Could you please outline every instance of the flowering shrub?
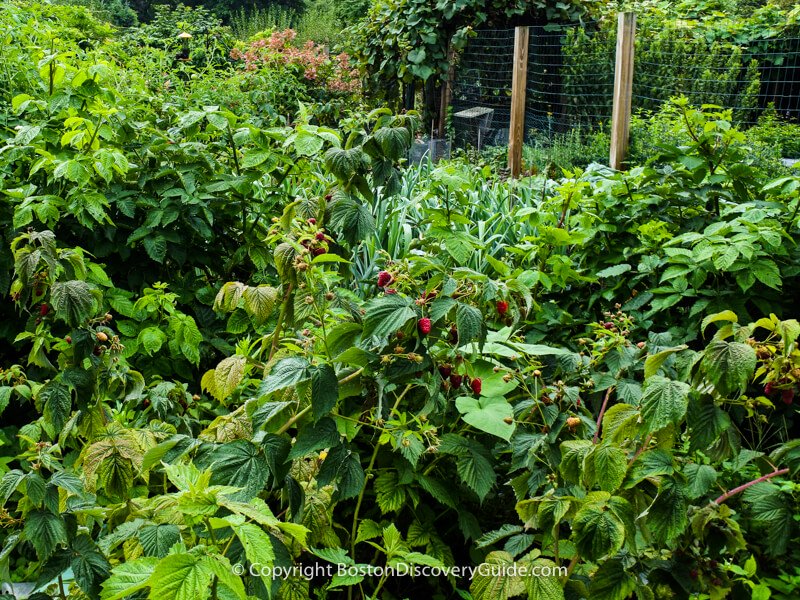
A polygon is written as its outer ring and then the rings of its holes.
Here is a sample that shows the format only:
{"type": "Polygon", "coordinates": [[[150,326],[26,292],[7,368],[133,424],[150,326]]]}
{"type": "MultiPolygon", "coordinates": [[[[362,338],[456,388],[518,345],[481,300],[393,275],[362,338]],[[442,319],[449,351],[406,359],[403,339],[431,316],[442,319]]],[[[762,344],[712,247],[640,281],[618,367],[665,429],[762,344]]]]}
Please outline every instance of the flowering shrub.
{"type": "Polygon", "coordinates": [[[360,87],[357,69],[350,67],[350,58],[345,52],[331,57],[326,48],[310,40],[300,47],[292,45],[297,33],[290,28],[283,31],[275,31],[267,38],[260,38],[250,43],[244,50],[236,48],[231,51],[231,58],[244,61],[246,71],[258,71],[265,68],[270,69],[289,68],[308,81],[329,92],[347,94],[358,92],[360,87]]]}

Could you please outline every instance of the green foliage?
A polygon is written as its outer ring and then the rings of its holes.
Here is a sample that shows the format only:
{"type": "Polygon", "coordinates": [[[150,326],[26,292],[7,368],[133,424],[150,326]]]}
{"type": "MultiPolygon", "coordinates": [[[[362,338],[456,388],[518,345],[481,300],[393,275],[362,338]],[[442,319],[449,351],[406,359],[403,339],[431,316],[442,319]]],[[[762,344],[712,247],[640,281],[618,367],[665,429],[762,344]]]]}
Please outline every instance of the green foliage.
{"type": "Polygon", "coordinates": [[[38,580],[44,594],[59,597],[269,598],[352,597],[602,598],[793,594],[800,461],[794,396],[800,389],[799,327],[791,289],[798,288],[798,178],[767,179],[753,164],[729,111],[677,102],[672,109],[684,124],[649,163],[616,173],[597,165],[550,180],[503,181],[463,160],[405,168],[417,115],[378,110],[341,121],[336,129],[319,124],[325,105],[300,105],[291,125],[235,102],[238,90],[218,92],[231,103],[207,103],[212,86],[239,80],[210,64],[207,74],[169,57],[156,39],[124,57],[142,59],[123,68],[111,54],[127,47],[114,41],[76,49],[58,45],[58,24],[14,3],[0,18],[13,66],[2,71],[0,182],[6,272],[0,375],[0,579],[38,580]],[[344,575],[278,580],[251,576],[245,565],[285,569],[320,563],[353,567],[344,575]],[[392,577],[375,567],[477,568],[469,575],[392,577]],[[188,93],[184,98],[163,84],[163,68],[188,93]]]}

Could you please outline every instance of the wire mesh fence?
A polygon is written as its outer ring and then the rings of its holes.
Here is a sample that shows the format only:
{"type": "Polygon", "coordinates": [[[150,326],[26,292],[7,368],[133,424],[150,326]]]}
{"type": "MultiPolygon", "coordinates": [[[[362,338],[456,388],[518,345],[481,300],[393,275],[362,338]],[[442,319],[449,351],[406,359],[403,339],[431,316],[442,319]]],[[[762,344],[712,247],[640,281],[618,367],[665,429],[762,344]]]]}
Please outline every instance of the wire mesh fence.
{"type": "MultiPolygon", "coordinates": [[[[783,36],[741,44],[729,41],[710,39],[676,20],[671,26],[645,19],[636,33],[632,101],[633,113],[652,114],[673,97],[686,96],[693,105],[713,104],[731,110],[734,123],[744,127],[755,125],[765,111],[784,119],[800,121],[800,38],[783,36]]],[[[607,143],[613,103],[616,25],[614,19],[571,26],[529,26],[524,142],[530,148],[546,151],[557,145],[586,145],[587,139],[595,146],[588,159],[597,161],[600,144],[607,143]]],[[[507,146],[511,101],[514,43],[514,29],[477,30],[457,64],[453,91],[451,128],[455,147],[507,146]]]]}
{"type": "Polygon", "coordinates": [[[458,147],[472,146],[479,149],[493,145],[507,145],[511,103],[511,89],[513,65],[514,29],[480,30],[471,41],[460,58],[456,71],[451,101],[454,144],[458,147]]]}

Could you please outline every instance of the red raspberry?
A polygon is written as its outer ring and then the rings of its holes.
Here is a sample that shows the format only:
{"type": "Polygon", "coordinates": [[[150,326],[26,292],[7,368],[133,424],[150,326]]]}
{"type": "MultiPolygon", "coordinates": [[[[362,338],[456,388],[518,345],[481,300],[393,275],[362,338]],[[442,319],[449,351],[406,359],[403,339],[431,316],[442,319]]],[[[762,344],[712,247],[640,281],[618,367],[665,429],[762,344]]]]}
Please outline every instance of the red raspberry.
{"type": "Polygon", "coordinates": [[[70,335],[66,336],[65,341],[69,344],[73,343],[72,342],[72,339],[70,335]]]}
{"type": "Polygon", "coordinates": [[[331,200],[332,196],[330,193],[325,195],[325,200],[327,201],[331,200]]]}
{"type": "Polygon", "coordinates": [[[43,317],[47,315],[49,311],[49,306],[45,303],[43,303],[40,307],[40,315],[43,317]]]}
{"type": "Polygon", "coordinates": [[[782,390],[781,397],[783,403],[787,405],[792,405],[795,394],[795,390],[796,389],[792,388],[782,390]]]}
{"type": "Polygon", "coordinates": [[[388,288],[385,293],[390,295],[395,294],[397,293],[396,289],[392,288],[388,288]]]}
{"type": "Polygon", "coordinates": [[[315,225],[317,221],[316,220],[315,218],[310,218],[306,221],[311,225],[315,225]]]}
{"type": "Polygon", "coordinates": [[[449,378],[452,372],[452,367],[449,365],[441,365],[437,368],[442,378],[445,379],[449,378]]]}
{"type": "Polygon", "coordinates": [[[377,284],[379,288],[384,288],[393,282],[393,276],[389,272],[385,271],[380,271],[378,275],[377,284]]]}
{"type": "Polygon", "coordinates": [[[450,382],[453,388],[453,389],[457,389],[461,387],[463,379],[463,376],[454,373],[450,375],[450,382]]]}
{"type": "Polygon", "coordinates": [[[149,399],[145,399],[143,402],[143,405],[145,409],[149,407],[151,405],[151,401],[149,399]]]}
{"type": "Polygon", "coordinates": [[[482,382],[481,378],[473,378],[470,384],[472,390],[475,394],[480,395],[482,388],[482,382]]]}
{"type": "Polygon", "coordinates": [[[418,325],[419,330],[422,335],[426,335],[430,333],[431,329],[431,321],[428,317],[424,317],[419,320],[418,325]]]}
{"type": "Polygon", "coordinates": [[[773,391],[773,387],[774,387],[772,382],[770,382],[765,385],[764,389],[764,393],[767,397],[771,395],[773,391]]]}
{"type": "Polygon", "coordinates": [[[509,307],[508,302],[501,300],[497,302],[496,307],[497,311],[500,316],[504,316],[507,312],[509,307]]]}
{"type": "Polygon", "coordinates": [[[328,253],[326,249],[322,247],[318,247],[313,250],[311,254],[315,257],[328,253]]]}
{"type": "Polygon", "coordinates": [[[322,232],[318,232],[317,234],[316,232],[315,238],[319,241],[324,241],[325,239],[325,234],[322,232]]]}

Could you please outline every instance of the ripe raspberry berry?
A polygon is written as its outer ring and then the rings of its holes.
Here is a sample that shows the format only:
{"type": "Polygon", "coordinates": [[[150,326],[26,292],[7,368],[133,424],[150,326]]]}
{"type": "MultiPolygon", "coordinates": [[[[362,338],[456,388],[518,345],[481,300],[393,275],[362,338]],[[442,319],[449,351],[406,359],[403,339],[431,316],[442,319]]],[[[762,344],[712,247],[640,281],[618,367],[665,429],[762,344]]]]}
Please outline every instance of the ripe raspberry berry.
{"type": "Polygon", "coordinates": [[[781,397],[783,403],[787,405],[792,405],[795,394],[795,390],[796,389],[792,388],[782,390],[781,397]]]}
{"type": "Polygon", "coordinates": [[[149,407],[151,405],[151,401],[149,399],[145,399],[143,402],[143,406],[145,409],[149,407]]]}
{"type": "Polygon", "coordinates": [[[46,303],[42,303],[40,307],[40,315],[43,317],[47,315],[49,311],[49,307],[46,303]]]}
{"type": "Polygon", "coordinates": [[[315,225],[317,221],[316,220],[315,218],[310,218],[306,221],[311,225],[315,225]]]}
{"type": "Polygon", "coordinates": [[[774,383],[770,382],[765,385],[764,389],[764,393],[766,396],[770,396],[772,394],[773,390],[773,384],[774,383]]]}
{"type": "Polygon", "coordinates": [[[418,322],[418,329],[422,335],[426,335],[430,333],[431,329],[431,320],[426,317],[422,317],[418,322]]]}
{"type": "Polygon", "coordinates": [[[73,343],[72,342],[72,338],[69,335],[65,337],[65,341],[69,344],[73,343]]]}
{"type": "Polygon", "coordinates": [[[508,302],[501,300],[496,303],[496,307],[497,311],[500,316],[504,316],[507,313],[509,306],[508,302]]]}
{"type": "Polygon", "coordinates": [[[441,365],[437,368],[443,380],[444,379],[448,379],[450,376],[452,372],[452,367],[448,364],[444,364],[446,365],[441,365]]]}
{"type": "Polygon", "coordinates": [[[326,249],[322,247],[318,247],[313,250],[311,254],[315,257],[328,253],[326,249]]]}
{"type": "Polygon", "coordinates": [[[453,373],[454,374],[451,374],[449,379],[452,387],[455,389],[457,389],[461,387],[463,379],[463,377],[464,376],[453,373]]]}
{"type": "Polygon", "coordinates": [[[482,382],[481,378],[480,378],[475,377],[470,383],[470,385],[472,390],[475,394],[480,395],[482,388],[482,382]]]}
{"type": "Polygon", "coordinates": [[[330,193],[325,195],[325,200],[327,201],[331,200],[332,196],[330,193]]]}
{"type": "Polygon", "coordinates": [[[315,238],[319,241],[324,241],[325,239],[325,234],[322,232],[318,232],[315,236],[315,238]]]}
{"type": "Polygon", "coordinates": [[[392,295],[397,293],[396,289],[392,288],[388,288],[390,289],[386,289],[386,294],[392,295]]]}
{"type": "Polygon", "coordinates": [[[379,288],[384,288],[393,282],[393,276],[389,272],[385,271],[380,271],[378,275],[377,284],[379,288]]]}

